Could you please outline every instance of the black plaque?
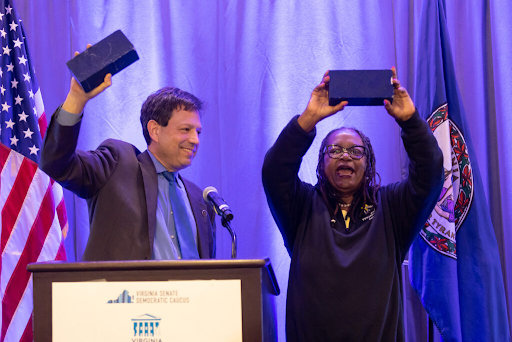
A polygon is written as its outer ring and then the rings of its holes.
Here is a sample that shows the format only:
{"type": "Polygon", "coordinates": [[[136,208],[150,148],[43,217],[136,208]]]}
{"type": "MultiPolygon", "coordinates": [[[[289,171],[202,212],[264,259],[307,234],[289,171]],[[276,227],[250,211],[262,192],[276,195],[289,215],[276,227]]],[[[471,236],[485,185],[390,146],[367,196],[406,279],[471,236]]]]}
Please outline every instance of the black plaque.
{"type": "Polygon", "coordinates": [[[392,102],[394,91],[392,83],[392,70],[329,70],[330,79],[329,84],[329,105],[333,106],[338,104],[343,101],[348,101],[348,106],[370,106],[383,105],[384,98],[392,102]]]}
{"type": "Polygon", "coordinates": [[[81,85],[85,92],[88,92],[100,85],[103,81],[106,74],[110,73],[114,75],[139,59],[134,47],[120,29],[113,33],[67,62],[68,67],[76,79],[81,85]]]}

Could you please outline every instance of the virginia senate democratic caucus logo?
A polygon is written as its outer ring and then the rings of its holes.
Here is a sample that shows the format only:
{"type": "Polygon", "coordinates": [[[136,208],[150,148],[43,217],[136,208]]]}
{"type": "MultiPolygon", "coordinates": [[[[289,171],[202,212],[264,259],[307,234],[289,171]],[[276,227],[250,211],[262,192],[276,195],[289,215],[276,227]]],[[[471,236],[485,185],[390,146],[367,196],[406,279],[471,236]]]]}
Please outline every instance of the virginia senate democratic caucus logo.
{"type": "Polygon", "coordinates": [[[439,252],[456,260],[456,235],[468,212],[473,199],[473,174],[466,143],[462,134],[454,122],[448,118],[448,107],[446,103],[436,109],[430,116],[427,121],[443,153],[444,159],[444,185],[435,208],[419,234],[426,243],[439,252]]]}
{"type": "MultiPolygon", "coordinates": [[[[160,335],[161,322],[161,318],[149,314],[145,314],[131,319],[131,325],[129,329],[131,329],[133,338],[130,340],[133,342],[162,342],[160,335]]],[[[131,304],[135,302],[134,295],[130,295],[128,291],[124,290],[116,299],[108,300],[107,304],[125,303],[129,303],[131,304]]]]}

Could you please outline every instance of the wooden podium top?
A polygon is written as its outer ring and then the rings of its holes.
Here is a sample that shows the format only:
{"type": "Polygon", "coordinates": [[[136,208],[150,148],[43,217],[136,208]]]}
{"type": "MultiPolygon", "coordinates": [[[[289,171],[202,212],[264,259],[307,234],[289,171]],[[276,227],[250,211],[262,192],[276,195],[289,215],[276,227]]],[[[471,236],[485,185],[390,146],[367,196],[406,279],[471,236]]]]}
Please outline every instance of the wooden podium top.
{"type": "Polygon", "coordinates": [[[218,268],[222,269],[237,268],[272,268],[269,259],[229,259],[225,260],[209,259],[201,259],[199,260],[163,260],[159,261],[151,260],[111,261],[70,262],[56,261],[52,261],[32,263],[27,266],[27,271],[34,272],[78,271],[133,270],[178,269],[199,269],[218,268]]]}

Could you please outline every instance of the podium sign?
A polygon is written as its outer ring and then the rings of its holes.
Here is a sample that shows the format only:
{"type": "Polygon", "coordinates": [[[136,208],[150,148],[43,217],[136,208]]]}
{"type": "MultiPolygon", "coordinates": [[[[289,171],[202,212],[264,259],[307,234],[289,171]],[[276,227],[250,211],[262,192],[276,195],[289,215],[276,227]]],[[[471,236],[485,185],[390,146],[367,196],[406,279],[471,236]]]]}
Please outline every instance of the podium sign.
{"type": "Polygon", "coordinates": [[[198,281],[124,282],[67,282],[53,283],[52,289],[53,323],[53,342],[81,341],[215,341],[222,342],[229,341],[242,342],[241,289],[241,280],[200,280],[198,281]]]}
{"type": "Polygon", "coordinates": [[[34,288],[33,295],[34,309],[33,316],[34,342],[59,341],[115,341],[138,342],[202,341],[277,341],[277,336],[273,297],[280,292],[269,259],[247,260],[235,260],[137,261],[94,262],[69,263],[65,262],[47,262],[30,264],[27,268],[33,275],[34,288]]]}

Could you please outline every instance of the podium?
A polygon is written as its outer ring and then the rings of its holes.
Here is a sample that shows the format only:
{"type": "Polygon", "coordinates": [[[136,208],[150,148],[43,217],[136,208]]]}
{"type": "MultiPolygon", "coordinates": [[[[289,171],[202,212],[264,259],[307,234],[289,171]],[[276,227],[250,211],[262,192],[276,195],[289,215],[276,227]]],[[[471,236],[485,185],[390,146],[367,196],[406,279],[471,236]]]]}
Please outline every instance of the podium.
{"type": "MultiPolygon", "coordinates": [[[[34,308],[33,315],[34,337],[35,342],[53,341],[63,327],[75,333],[82,331],[82,336],[92,330],[94,324],[101,325],[107,320],[114,319],[136,308],[143,308],[139,317],[130,316],[131,321],[124,324],[119,334],[127,337],[119,340],[134,341],[162,341],[179,339],[151,337],[166,331],[175,334],[183,325],[192,324],[195,333],[207,328],[210,342],[215,334],[215,328],[222,326],[222,331],[231,330],[238,334],[234,340],[253,341],[277,341],[276,324],[272,297],[281,293],[272,268],[269,259],[247,260],[230,260],[145,261],[85,262],[74,263],[58,262],[35,263],[28,265],[27,270],[33,273],[33,296],[34,308]],[[198,308],[204,301],[214,305],[214,313],[198,308]],[[164,315],[174,311],[174,317],[166,320],[154,314],[155,310],[164,315]],[[217,322],[211,330],[207,327],[210,320],[217,322]],[[220,295],[208,293],[218,288],[220,295]],[[224,322],[222,317],[228,317],[231,322],[224,322]],[[112,288],[114,294],[104,294],[112,288]],[[156,309],[147,311],[147,307],[156,309]],[[88,320],[97,320],[92,323],[88,320]]],[[[97,340],[117,340],[116,324],[109,324],[109,332],[97,340]]],[[[68,339],[60,332],[61,339],[68,339]]],[[[92,336],[82,338],[90,341],[92,336]]]]}

